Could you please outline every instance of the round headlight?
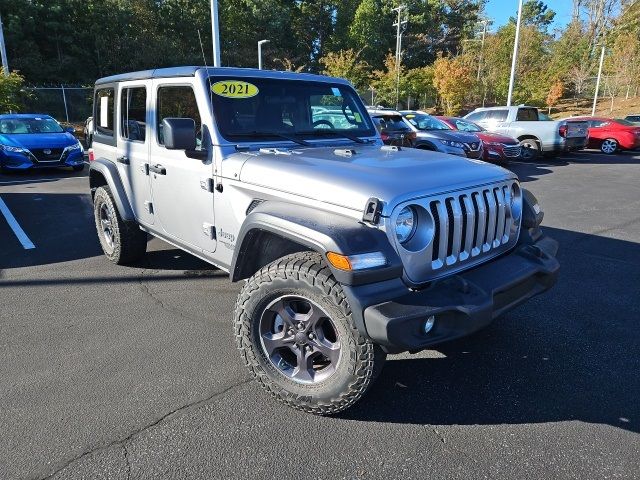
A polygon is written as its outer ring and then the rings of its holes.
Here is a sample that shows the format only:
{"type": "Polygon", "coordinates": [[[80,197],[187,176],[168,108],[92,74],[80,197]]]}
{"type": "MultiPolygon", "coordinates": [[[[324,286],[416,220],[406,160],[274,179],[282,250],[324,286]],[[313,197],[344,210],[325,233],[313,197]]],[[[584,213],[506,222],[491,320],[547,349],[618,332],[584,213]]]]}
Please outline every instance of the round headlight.
{"type": "Polygon", "coordinates": [[[400,243],[406,243],[412,238],[415,233],[417,226],[417,220],[415,212],[413,208],[409,206],[402,209],[396,219],[395,231],[397,238],[400,243]]]}

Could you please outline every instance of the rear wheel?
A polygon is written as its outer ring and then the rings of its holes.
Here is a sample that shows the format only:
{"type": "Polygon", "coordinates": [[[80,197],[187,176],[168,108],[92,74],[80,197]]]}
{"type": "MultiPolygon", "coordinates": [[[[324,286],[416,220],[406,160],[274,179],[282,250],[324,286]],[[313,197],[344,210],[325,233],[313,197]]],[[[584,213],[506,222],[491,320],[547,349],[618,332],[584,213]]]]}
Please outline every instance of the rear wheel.
{"type": "Polygon", "coordinates": [[[147,235],[141,230],[136,222],[129,222],[122,219],[115,205],[111,192],[107,186],[102,186],[96,189],[94,197],[94,216],[99,240],[105,255],[114,263],[121,265],[131,263],[139,259],[146,253],[147,235]]]}
{"type": "Polygon", "coordinates": [[[362,335],[354,325],[350,308],[341,287],[317,253],[303,252],[284,257],[263,268],[248,280],[238,297],[235,314],[235,334],[237,346],[248,369],[266,390],[278,400],[294,408],[316,414],[334,414],[351,406],[363,396],[379,373],[386,356],[382,350],[362,335]]]}
{"type": "Polygon", "coordinates": [[[524,139],[520,141],[521,148],[521,158],[526,161],[532,161],[536,159],[539,155],[541,150],[538,142],[534,139],[524,139]]]}
{"type": "Polygon", "coordinates": [[[608,155],[613,154],[618,150],[619,146],[618,142],[614,139],[605,139],[602,143],[600,147],[600,148],[603,153],[608,154],[608,155]]]}

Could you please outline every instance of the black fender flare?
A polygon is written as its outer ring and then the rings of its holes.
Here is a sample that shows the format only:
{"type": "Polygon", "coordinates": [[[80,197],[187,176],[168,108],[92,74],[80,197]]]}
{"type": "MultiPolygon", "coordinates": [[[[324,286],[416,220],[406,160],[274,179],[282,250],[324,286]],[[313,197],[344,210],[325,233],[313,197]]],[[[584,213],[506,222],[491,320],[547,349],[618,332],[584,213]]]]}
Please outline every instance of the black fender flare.
{"type": "Polygon", "coordinates": [[[248,271],[244,266],[250,261],[249,256],[256,251],[255,245],[256,235],[267,232],[299,245],[299,250],[309,250],[319,252],[325,261],[328,252],[350,255],[374,252],[382,252],[387,261],[386,266],[358,271],[346,271],[337,269],[327,262],[338,282],[349,285],[357,285],[377,282],[402,276],[402,263],[384,231],[350,217],[305,206],[278,201],[266,201],[257,206],[245,219],[238,235],[230,268],[231,280],[235,282],[251,276],[256,271],[248,271]]]}
{"type": "Polygon", "coordinates": [[[89,174],[92,197],[96,188],[105,184],[109,187],[121,218],[126,221],[135,221],[135,216],[131,205],[125,191],[116,166],[113,162],[103,158],[98,158],[90,163],[90,170],[89,174]]]}

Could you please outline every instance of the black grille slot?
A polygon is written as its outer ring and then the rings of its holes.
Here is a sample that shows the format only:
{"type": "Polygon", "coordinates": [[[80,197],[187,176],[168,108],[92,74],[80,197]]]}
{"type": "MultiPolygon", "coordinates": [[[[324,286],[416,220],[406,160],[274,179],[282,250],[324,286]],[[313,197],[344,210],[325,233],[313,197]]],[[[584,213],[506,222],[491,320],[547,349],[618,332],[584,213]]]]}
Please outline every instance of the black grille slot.
{"type": "Polygon", "coordinates": [[[451,198],[445,199],[445,205],[447,213],[448,219],[448,224],[447,247],[447,251],[446,255],[448,256],[452,255],[453,249],[454,225],[454,220],[453,209],[450,203],[454,200],[451,198]]]}
{"type": "Polygon", "coordinates": [[[478,245],[478,232],[479,222],[483,222],[486,220],[480,216],[480,212],[478,207],[477,200],[479,196],[477,195],[472,195],[471,197],[475,214],[476,220],[474,226],[474,231],[472,245],[478,245]]]}
{"type": "Polygon", "coordinates": [[[467,212],[465,204],[464,199],[467,195],[463,195],[457,198],[460,205],[462,213],[462,230],[461,234],[462,242],[462,246],[461,251],[470,250],[471,246],[466,244],[467,228],[467,212]]]}
{"type": "Polygon", "coordinates": [[[434,220],[434,234],[432,254],[432,261],[436,261],[438,258],[440,239],[440,220],[437,208],[436,202],[431,202],[429,205],[430,210],[434,220]]]}

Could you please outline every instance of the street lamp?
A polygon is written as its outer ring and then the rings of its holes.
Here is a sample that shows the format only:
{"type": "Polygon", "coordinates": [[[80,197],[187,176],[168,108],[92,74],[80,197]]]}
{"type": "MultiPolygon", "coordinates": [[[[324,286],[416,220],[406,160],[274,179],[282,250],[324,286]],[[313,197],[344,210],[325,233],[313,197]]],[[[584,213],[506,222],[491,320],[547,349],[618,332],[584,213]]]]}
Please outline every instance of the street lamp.
{"type": "Polygon", "coordinates": [[[509,89],[508,93],[507,106],[511,106],[512,97],[514,85],[515,77],[515,73],[517,62],[518,48],[520,29],[523,5],[523,1],[519,0],[519,4],[517,20],[515,36],[513,55],[510,78],[509,89]]]}
{"type": "Polygon", "coordinates": [[[602,72],[603,64],[605,53],[606,45],[603,40],[599,66],[597,79],[595,93],[593,103],[591,116],[595,116],[600,85],[602,72]]]}
{"type": "Polygon", "coordinates": [[[213,51],[214,67],[221,67],[220,56],[220,44],[219,31],[218,8],[218,4],[217,0],[211,0],[211,12],[212,34],[212,41],[213,51]]]}
{"type": "Polygon", "coordinates": [[[264,39],[259,41],[258,42],[258,69],[262,70],[262,45],[270,42],[270,40],[264,39]]]}

